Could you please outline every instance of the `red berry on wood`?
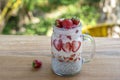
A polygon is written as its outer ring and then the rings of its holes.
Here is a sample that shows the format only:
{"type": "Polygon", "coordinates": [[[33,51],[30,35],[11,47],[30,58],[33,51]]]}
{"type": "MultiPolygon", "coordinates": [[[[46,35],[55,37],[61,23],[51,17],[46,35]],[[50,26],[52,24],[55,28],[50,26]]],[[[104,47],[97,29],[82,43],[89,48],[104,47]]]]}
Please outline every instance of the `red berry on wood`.
{"type": "Polygon", "coordinates": [[[33,68],[37,69],[41,67],[42,66],[42,62],[38,60],[34,60],[32,65],[33,67],[33,68]]]}

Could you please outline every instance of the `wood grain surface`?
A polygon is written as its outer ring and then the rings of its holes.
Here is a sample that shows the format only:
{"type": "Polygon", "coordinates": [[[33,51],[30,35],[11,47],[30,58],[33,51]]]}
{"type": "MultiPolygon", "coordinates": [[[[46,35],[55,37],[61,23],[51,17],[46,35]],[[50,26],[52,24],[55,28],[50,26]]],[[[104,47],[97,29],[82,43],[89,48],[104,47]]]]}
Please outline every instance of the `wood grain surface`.
{"type": "Polygon", "coordinates": [[[80,73],[74,76],[68,77],[61,77],[54,74],[51,69],[51,60],[50,41],[50,37],[42,36],[9,36],[1,35],[0,38],[0,80],[120,80],[120,39],[108,38],[95,38],[96,44],[96,54],[94,58],[91,62],[84,64],[80,73]],[[42,61],[43,63],[43,64],[42,68],[38,70],[34,70],[32,67],[32,62],[34,59],[38,59],[42,61]]]}

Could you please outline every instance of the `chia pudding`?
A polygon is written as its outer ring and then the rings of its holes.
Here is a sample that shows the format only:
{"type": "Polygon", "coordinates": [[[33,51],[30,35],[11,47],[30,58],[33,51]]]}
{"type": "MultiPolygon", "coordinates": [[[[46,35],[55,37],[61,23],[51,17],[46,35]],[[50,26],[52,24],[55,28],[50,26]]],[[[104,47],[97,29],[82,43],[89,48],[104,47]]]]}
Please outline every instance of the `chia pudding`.
{"type": "Polygon", "coordinates": [[[68,76],[76,74],[80,72],[82,65],[82,60],[81,60],[74,62],[59,62],[58,59],[54,58],[52,58],[52,64],[53,68],[52,66],[54,72],[58,75],[63,76],[68,76]]]}

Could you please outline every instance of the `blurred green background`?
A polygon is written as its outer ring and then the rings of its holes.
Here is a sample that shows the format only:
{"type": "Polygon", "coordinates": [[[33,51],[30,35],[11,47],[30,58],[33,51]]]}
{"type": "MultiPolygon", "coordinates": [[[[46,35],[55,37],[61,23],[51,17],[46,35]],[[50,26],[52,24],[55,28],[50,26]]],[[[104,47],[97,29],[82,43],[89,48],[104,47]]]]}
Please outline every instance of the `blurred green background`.
{"type": "MultiPolygon", "coordinates": [[[[77,16],[80,20],[83,26],[83,27],[87,27],[82,31],[89,34],[91,33],[91,31],[86,28],[90,26],[90,29],[95,27],[95,28],[100,26],[100,29],[93,29],[92,32],[92,34],[102,33],[104,34],[99,36],[108,36],[108,34],[109,30],[105,31],[106,30],[106,26],[108,27],[119,26],[119,15],[115,15],[118,14],[120,10],[119,8],[116,14],[116,11],[118,6],[118,9],[120,5],[116,3],[120,3],[120,1],[116,0],[75,0],[0,0],[0,32],[1,34],[10,35],[44,35],[51,36],[52,32],[53,24],[54,26],[54,21],[59,18],[70,18],[74,16],[77,16]],[[104,27],[104,31],[100,32],[99,31],[104,27]],[[110,16],[114,15],[116,16],[112,17],[110,16]],[[111,11],[111,12],[109,11],[110,9],[111,11]],[[115,19],[116,18],[118,19],[115,19]],[[98,25],[99,24],[101,25],[98,25]],[[96,30],[98,31],[95,31],[96,30]]],[[[110,32],[111,37],[112,36],[112,32],[110,32]]],[[[118,32],[120,32],[119,30],[118,32]]],[[[93,36],[95,36],[94,34],[93,36]]]]}

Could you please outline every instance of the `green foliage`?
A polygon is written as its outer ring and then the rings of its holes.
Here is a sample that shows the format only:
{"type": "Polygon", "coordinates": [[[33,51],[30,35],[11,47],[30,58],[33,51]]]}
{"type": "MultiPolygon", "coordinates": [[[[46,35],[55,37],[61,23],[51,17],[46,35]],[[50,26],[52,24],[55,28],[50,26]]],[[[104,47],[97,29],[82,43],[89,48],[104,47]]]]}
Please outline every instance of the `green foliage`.
{"type": "Polygon", "coordinates": [[[12,16],[9,20],[9,21],[6,25],[2,33],[4,34],[8,34],[6,35],[11,34],[12,34],[12,32],[13,30],[18,31],[18,27],[17,26],[19,18],[17,17],[12,16]]]}
{"type": "Polygon", "coordinates": [[[99,1],[101,0],[84,0],[84,2],[91,3],[101,2],[99,1]]]}
{"type": "Polygon", "coordinates": [[[76,3],[76,2],[80,0],[48,0],[50,4],[54,4],[61,5],[67,5],[76,3]]]}
{"type": "Polygon", "coordinates": [[[36,24],[29,24],[24,26],[24,28],[27,30],[24,32],[18,34],[32,35],[36,34],[39,35],[43,35],[47,34],[48,29],[52,26],[51,19],[40,18],[40,22],[36,24]]]}
{"type": "MultiPolygon", "coordinates": [[[[12,31],[15,30],[17,31],[16,34],[27,35],[36,35],[34,34],[41,35],[46,35],[47,33],[54,23],[55,19],[59,18],[70,18],[75,16],[79,18],[83,25],[94,25],[96,24],[99,17],[99,13],[97,8],[94,6],[88,5],[84,5],[80,4],[80,1],[82,0],[23,0],[24,4],[24,7],[29,11],[33,12],[34,14],[34,16],[38,17],[40,20],[40,22],[36,24],[31,24],[33,23],[28,24],[24,24],[24,28],[25,30],[23,32],[19,31],[19,29],[18,25],[19,19],[17,15],[16,18],[14,18],[10,19],[6,25],[4,30],[3,33],[4,34],[12,34],[12,31]],[[52,12],[52,13],[56,11],[59,11],[60,15],[61,16],[55,17],[54,16],[55,14],[52,16],[53,18],[49,18],[44,15],[47,14],[48,14],[52,12]],[[62,7],[63,5],[66,9],[63,14],[61,11],[60,12],[58,8],[58,7],[62,7]]],[[[101,0],[89,0],[92,2],[98,2],[101,0]]],[[[86,1],[88,0],[84,0],[86,1]]]]}
{"type": "Polygon", "coordinates": [[[68,9],[67,13],[64,14],[60,17],[65,18],[71,18],[73,16],[77,16],[79,18],[83,25],[95,25],[97,22],[98,17],[99,19],[99,14],[96,9],[95,7],[86,5],[87,6],[81,6],[77,7],[79,6],[70,5],[68,8],[68,9]],[[69,12],[69,13],[68,14],[68,12],[69,12]],[[97,14],[94,14],[95,13],[97,14]]]}
{"type": "Polygon", "coordinates": [[[35,5],[41,1],[42,0],[23,0],[23,3],[24,7],[29,11],[33,11],[31,10],[35,9],[35,5]]]}

